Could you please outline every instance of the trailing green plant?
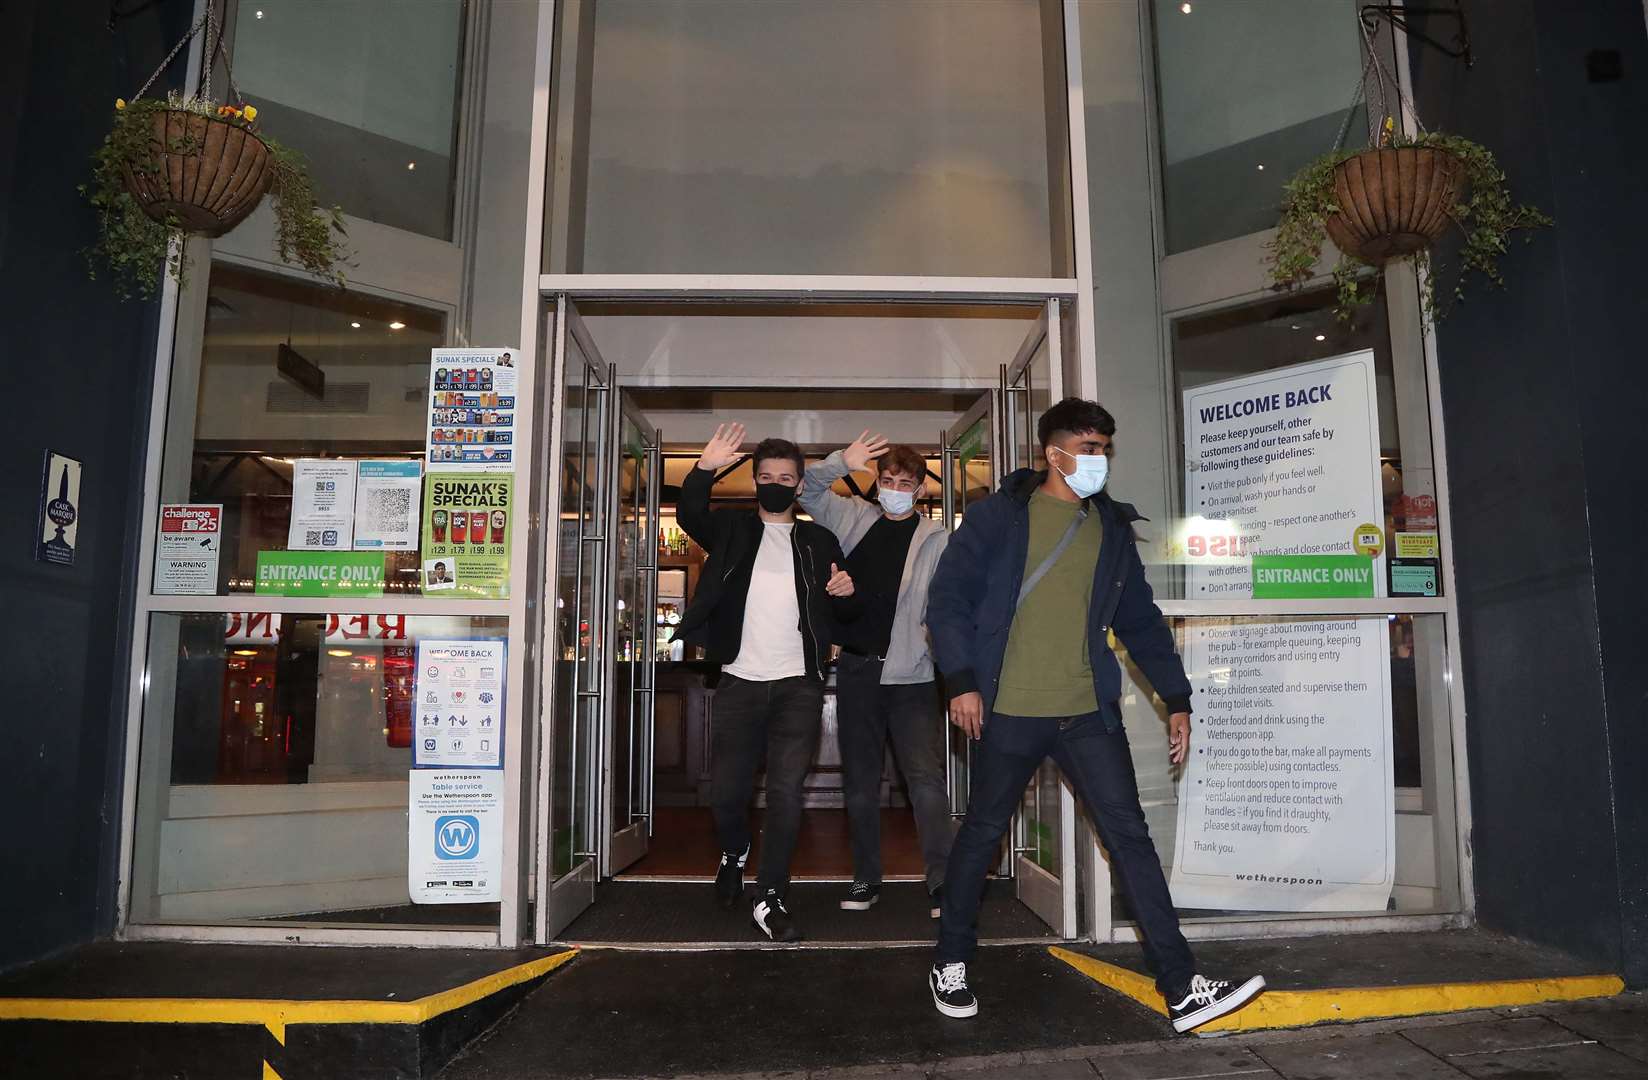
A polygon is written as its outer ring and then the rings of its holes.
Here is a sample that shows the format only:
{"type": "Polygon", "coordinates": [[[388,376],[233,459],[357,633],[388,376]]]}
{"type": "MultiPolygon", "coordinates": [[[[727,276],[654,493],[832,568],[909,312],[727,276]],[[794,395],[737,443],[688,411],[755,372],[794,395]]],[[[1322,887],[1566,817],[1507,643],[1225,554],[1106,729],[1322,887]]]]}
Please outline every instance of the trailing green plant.
{"type": "MultiPolygon", "coordinates": [[[[153,296],[165,272],[182,284],[190,267],[186,246],[187,231],[173,214],[160,221],[149,216],[127,187],[126,172],[158,176],[154,121],[161,112],[182,111],[245,129],[269,148],[271,171],[269,190],[276,222],[275,250],[281,259],[342,287],[347,256],[345,228],[340,207],[318,208],[303,156],[257,130],[257,108],[224,104],[172,92],[166,99],[150,98],[128,102],[116,99],[114,123],[95,155],[91,180],[79,188],[98,216],[98,239],[86,252],[90,277],[106,275],[123,298],[153,296]]],[[[190,135],[173,138],[164,151],[187,155],[200,149],[190,135]]]]}
{"type": "MultiPolygon", "coordinates": [[[[1438,292],[1439,273],[1444,269],[1428,248],[1409,257],[1420,271],[1424,317],[1434,323],[1465,297],[1467,283],[1473,271],[1501,288],[1505,282],[1497,264],[1514,232],[1553,224],[1552,219],[1533,206],[1513,202],[1505,175],[1490,150],[1462,136],[1430,131],[1410,137],[1395,131],[1387,119],[1382,145],[1389,148],[1428,147],[1450,154],[1460,162],[1462,176],[1457,195],[1446,216],[1464,233],[1451,286],[1438,292]]],[[[1327,237],[1325,220],[1340,210],[1335,201],[1335,168],[1362,151],[1339,149],[1323,155],[1301,168],[1287,183],[1276,235],[1266,246],[1271,282],[1276,289],[1294,289],[1313,277],[1327,237]]],[[[1336,315],[1348,322],[1357,307],[1375,299],[1381,279],[1376,265],[1344,253],[1331,272],[1337,292],[1336,315]]]]}

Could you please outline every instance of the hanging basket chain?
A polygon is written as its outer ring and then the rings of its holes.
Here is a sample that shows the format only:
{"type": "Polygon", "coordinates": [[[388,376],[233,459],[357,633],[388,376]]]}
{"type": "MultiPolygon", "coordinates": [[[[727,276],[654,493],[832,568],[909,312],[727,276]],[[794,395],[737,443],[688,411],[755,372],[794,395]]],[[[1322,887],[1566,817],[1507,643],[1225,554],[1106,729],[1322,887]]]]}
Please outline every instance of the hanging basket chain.
{"type": "Polygon", "coordinates": [[[1366,23],[1359,20],[1359,27],[1367,59],[1333,146],[1334,151],[1342,149],[1348,132],[1356,104],[1362,102],[1370,106],[1365,113],[1369,143],[1378,146],[1381,126],[1385,117],[1391,116],[1390,103],[1393,95],[1399,111],[1412,118],[1417,131],[1424,134],[1427,130],[1419,117],[1416,108],[1403,91],[1399,79],[1386,65],[1366,23]],[[1370,74],[1377,89],[1377,117],[1372,107],[1374,103],[1367,94],[1370,74]]]}
{"type": "Polygon", "coordinates": [[[211,100],[212,73],[216,58],[222,58],[228,80],[230,93],[234,101],[241,102],[243,98],[234,79],[229,58],[223,43],[223,30],[216,17],[214,3],[208,2],[205,13],[172,48],[134,96],[133,101],[140,100],[170,65],[180,51],[204,30],[206,34],[205,49],[205,62],[201,89],[193,96],[197,99],[211,100]]]}

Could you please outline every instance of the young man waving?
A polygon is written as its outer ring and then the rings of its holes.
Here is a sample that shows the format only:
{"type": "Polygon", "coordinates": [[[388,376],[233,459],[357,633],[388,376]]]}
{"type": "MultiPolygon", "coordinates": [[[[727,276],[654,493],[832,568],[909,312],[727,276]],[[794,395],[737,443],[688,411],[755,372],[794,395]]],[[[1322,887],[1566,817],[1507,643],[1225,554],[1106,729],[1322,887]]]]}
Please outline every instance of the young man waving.
{"type": "Polygon", "coordinates": [[[889,735],[914,811],[933,917],[937,917],[953,830],[944,770],[944,730],[925,621],[928,585],[949,537],[940,525],[916,513],[915,502],[926,480],[926,462],[911,446],[893,445],[866,430],[853,444],[808,467],[800,500],[804,509],[839,538],[865,610],[858,620],[842,628],[837,679],[839,737],[855,879],[839,906],[848,910],[867,910],[878,901],[882,877],[880,834],[880,783],[889,735]],[[878,506],[831,492],[836,480],[876,464],[878,506]]]}
{"type": "Polygon", "coordinates": [[[705,648],[708,659],[724,666],[713,704],[711,781],[713,812],[722,855],[715,884],[717,902],[730,910],[743,894],[743,870],[751,844],[748,811],[757,768],[765,755],[767,806],[753,920],[774,941],[798,941],[802,936],[785,904],[791,862],[800,827],[804,781],[816,750],[822,722],[825,666],[837,622],[857,618],[859,605],[836,538],[823,526],[796,520],[794,504],[802,483],[805,459],[795,444],[778,438],[761,441],[753,455],[758,509],[710,509],[710,495],[719,470],[739,460],[746,429],[737,423],[719,426],[682,485],[677,512],[679,524],[709,555],[696,592],[675,635],[705,648]]]}
{"type": "Polygon", "coordinates": [[[1049,408],[1037,424],[1045,471],[1021,470],[1004,479],[1000,491],[970,508],[939,565],[930,589],[928,620],[950,703],[950,720],[978,742],[972,762],[970,807],[950,855],[937,954],[928,982],[937,1009],[946,1016],[969,1017],[979,1010],[965,971],[977,944],[976,921],[985,878],[1027,785],[1048,755],[1054,758],[1093,820],[1144,936],[1144,950],[1177,1032],[1188,1031],[1242,1006],[1265,988],[1259,976],[1237,986],[1196,973],[1140,804],[1131,754],[1120,711],[1121,673],[1107,639],[1113,630],[1169,709],[1170,761],[1181,765],[1189,748],[1191,687],[1144,574],[1132,527],[1138,513],[1104,493],[1116,422],[1098,403],[1070,397],[1049,408]]]}

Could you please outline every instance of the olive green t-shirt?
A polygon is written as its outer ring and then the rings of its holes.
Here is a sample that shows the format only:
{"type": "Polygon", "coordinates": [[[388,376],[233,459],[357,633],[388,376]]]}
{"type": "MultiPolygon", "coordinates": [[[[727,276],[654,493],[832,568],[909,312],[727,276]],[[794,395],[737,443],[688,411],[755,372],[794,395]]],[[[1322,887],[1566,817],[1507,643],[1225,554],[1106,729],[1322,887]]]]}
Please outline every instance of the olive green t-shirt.
{"type": "MultiPolygon", "coordinates": [[[[1079,716],[1098,709],[1087,638],[1088,610],[1103,531],[1100,515],[1090,511],[1072,543],[1018,607],[1012,624],[994,709],[999,714],[1030,717],[1079,716]]],[[[1032,573],[1058,543],[1083,504],[1062,501],[1038,491],[1032,495],[1029,511],[1029,543],[1024,575],[1032,573]]]]}

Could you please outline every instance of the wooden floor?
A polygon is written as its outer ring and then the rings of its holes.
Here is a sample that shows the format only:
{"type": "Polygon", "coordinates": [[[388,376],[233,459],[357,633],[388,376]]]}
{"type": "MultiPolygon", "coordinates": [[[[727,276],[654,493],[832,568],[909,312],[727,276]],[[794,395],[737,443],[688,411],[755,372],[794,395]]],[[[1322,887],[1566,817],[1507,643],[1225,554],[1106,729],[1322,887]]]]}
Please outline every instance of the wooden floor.
{"type": "MultiPolygon", "coordinates": [[[[649,853],[618,876],[623,878],[652,877],[713,879],[720,853],[709,808],[658,808],[649,853]]],[[[791,873],[796,880],[851,880],[853,873],[845,810],[806,810],[791,873]]],[[[885,880],[922,879],[924,867],[912,813],[909,809],[883,809],[882,814],[882,849],[883,875],[885,880]]],[[[757,865],[760,848],[760,810],[751,816],[756,838],[749,865],[757,865]]]]}

